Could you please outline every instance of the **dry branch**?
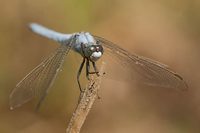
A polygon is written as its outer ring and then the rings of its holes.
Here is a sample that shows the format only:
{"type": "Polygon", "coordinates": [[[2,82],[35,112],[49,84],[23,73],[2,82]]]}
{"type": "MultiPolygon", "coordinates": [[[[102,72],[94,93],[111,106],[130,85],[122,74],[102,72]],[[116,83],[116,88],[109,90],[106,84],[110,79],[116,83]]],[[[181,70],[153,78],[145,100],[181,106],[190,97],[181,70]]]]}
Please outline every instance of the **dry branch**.
{"type": "Polygon", "coordinates": [[[80,97],[79,102],[74,112],[70,122],[66,131],[68,133],[79,133],[82,126],[93,104],[95,99],[98,94],[98,93],[100,86],[102,76],[104,72],[104,67],[105,69],[106,63],[104,62],[102,62],[99,72],[99,76],[93,76],[92,75],[91,80],[89,80],[86,86],[86,87],[82,93],[80,97]]]}

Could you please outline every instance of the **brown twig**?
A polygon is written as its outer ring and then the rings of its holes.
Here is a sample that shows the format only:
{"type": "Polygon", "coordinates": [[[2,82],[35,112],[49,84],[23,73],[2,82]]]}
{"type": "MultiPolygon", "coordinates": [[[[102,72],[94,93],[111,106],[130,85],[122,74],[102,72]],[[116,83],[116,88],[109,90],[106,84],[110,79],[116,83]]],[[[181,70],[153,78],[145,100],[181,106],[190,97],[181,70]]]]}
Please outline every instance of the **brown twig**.
{"type": "Polygon", "coordinates": [[[100,86],[102,76],[104,72],[104,67],[105,69],[106,63],[104,62],[102,62],[99,73],[99,76],[94,77],[93,75],[91,78],[91,80],[89,80],[87,85],[86,86],[86,87],[82,93],[79,99],[79,102],[74,112],[70,122],[66,131],[68,133],[79,133],[82,126],[93,104],[95,99],[98,94],[98,93],[100,86]]]}

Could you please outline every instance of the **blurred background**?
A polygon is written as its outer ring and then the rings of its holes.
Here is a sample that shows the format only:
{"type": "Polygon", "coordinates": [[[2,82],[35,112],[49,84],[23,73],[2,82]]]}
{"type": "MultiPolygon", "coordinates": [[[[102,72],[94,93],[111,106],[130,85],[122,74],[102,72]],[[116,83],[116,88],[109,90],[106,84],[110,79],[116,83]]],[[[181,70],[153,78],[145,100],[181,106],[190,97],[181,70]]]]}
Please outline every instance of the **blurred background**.
{"type": "MultiPolygon", "coordinates": [[[[59,74],[44,101],[39,111],[35,113],[34,109],[38,102],[37,98],[32,100],[20,107],[13,110],[9,110],[9,96],[12,89],[21,79],[39,64],[47,58],[60,44],[51,40],[35,34],[28,29],[28,24],[32,22],[38,23],[56,31],[64,33],[71,33],[83,31],[87,31],[92,34],[97,35],[117,44],[128,51],[153,59],[168,65],[179,73],[185,80],[189,86],[189,90],[184,92],[166,88],[147,86],[117,81],[109,79],[103,79],[99,93],[101,100],[96,100],[81,130],[82,133],[106,133],[110,132],[119,133],[199,133],[200,131],[200,81],[199,69],[200,67],[200,49],[200,0],[134,0],[98,0],[94,1],[90,0],[48,0],[44,1],[38,0],[19,0],[21,1],[12,0],[2,1],[0,3],[0,58],[1,62],[0,69],[0,133],[14,133],[18,132],[23,133],[45,133],[65,132],[77,103],[80,92],[76,81],[76,77],[80,64],[79,65],[80,56],[70,52],[59,74]]],[[[81,81],[83,88],[87,82],[83,71],[81,81]]]]}

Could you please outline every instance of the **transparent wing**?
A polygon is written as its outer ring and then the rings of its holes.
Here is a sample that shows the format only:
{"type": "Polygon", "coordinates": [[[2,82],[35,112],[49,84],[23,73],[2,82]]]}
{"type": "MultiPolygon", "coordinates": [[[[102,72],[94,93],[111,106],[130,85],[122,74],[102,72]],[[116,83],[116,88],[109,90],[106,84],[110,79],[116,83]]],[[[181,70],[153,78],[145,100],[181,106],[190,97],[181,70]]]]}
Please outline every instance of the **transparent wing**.
{"type": "Polygon", "coordinates": [[[19,106],[35,97],[39,95],[41,96],[38,106],[38,108],[40,104],[45,97],[48,90],[58,73],[60,68],[69,52],[71,48],[74,43],[75,37],[72,36],[69,40],[65,42],[58,48],[43,62],[28,74],[25,78],[20,81],[12,91],[10,97],[10,108],[18,107],[19,106]]]}
{"type": "Polygon", "coordinates": [[[101,60],[105,61],[107,65],[105,69],[105,76],[115,79],[125,81],[138,82],[149,85],[166,87],[170,88],[174,88],[180,90],[187,90],[187,85],[181,77],[175,72],[167,66],[149,59],[131,53],[108,41],[96,36],[93,36],[97,42],[98,41],[103,46],[104,50],[104,52],[101,58],[103,58],[101,60]]]}

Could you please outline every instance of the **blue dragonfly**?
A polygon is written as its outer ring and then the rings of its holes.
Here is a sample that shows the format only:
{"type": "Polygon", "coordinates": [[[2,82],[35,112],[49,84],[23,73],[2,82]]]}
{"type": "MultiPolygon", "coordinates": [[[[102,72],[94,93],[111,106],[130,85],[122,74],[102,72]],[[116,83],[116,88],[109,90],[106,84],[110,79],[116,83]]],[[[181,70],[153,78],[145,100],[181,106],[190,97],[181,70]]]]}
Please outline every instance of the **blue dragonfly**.
{"type": "Polygon", "coordinates": [[[77,76],[77,80],[81,93],[82,91],[79,79],[84,64],[86,64],[86,76],[89,81],[89,74],[98,74],[97,65],[95,64],[102,61],[106,62],[105,76],[113,79],[125,81],[136,82],[148,85],[154,86],[158,86],[177,89],[178,90],[187,90],[188,86],[181,76],[180,76],[174,71],[166,65],[160,63],[138,55],[129,52],[125,50],[117,45],[98,36],[92,35],[87,32],[82,32],[70,34],[64,34],[54,31],[35,23],[31,23],[29,27],[34,32],[45,37],[52,39],[58,42],[62,43],[49,57],[34,69],[17,84],[12,91],[10,95],[10,108],[12,109],[18,107],[37,96],[41,96],[39,102],[36,108],[39,108],[40,104],[44,99],[49,89],[57,75],[62,65],[71,49],[79,54],[84,58],[80,66],[77,76]],[[90,72],[90,63],[92,63],[95,72],[90,72]]]}

